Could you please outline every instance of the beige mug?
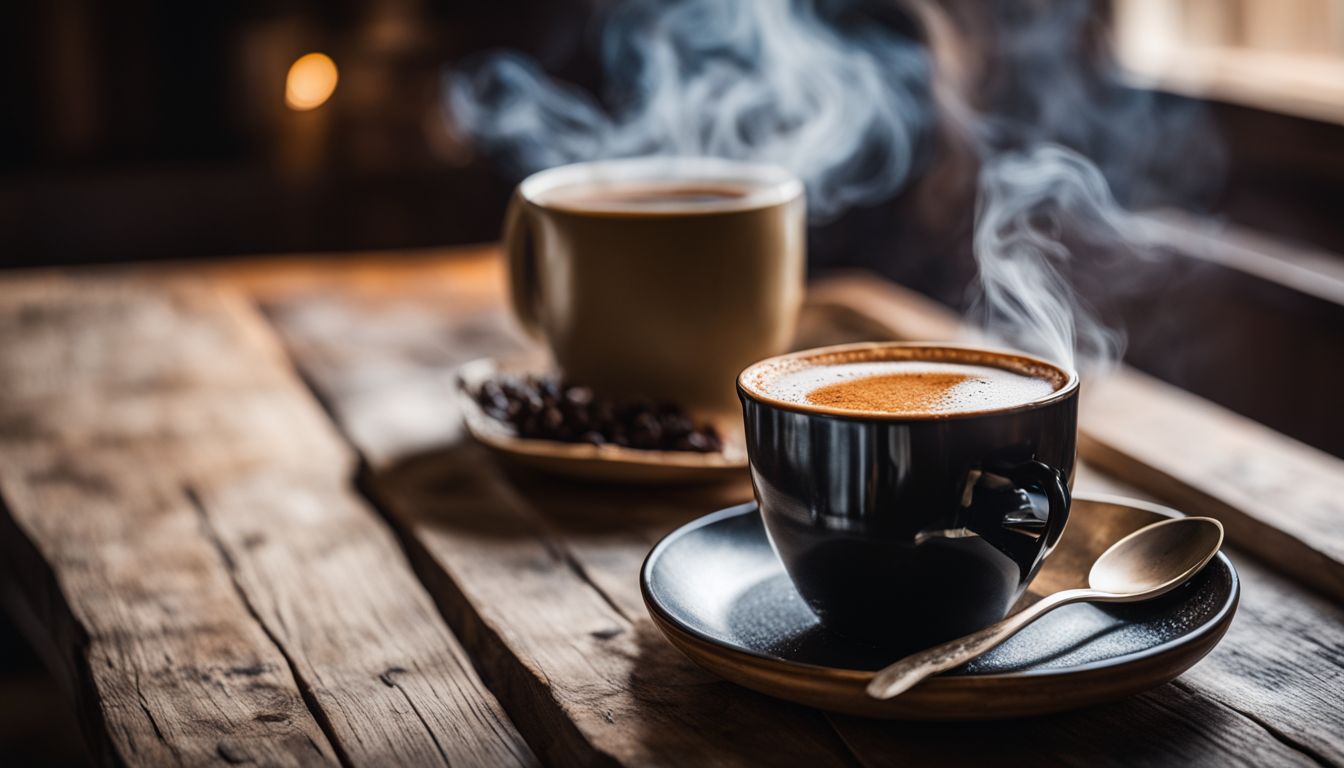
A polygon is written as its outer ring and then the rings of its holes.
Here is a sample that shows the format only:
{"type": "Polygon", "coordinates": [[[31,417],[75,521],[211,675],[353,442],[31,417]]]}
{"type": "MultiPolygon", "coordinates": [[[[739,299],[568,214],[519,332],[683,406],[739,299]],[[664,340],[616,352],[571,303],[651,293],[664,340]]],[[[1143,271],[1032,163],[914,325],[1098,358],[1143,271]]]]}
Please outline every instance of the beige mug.
{"type": "Polygon", "coordinates": [[[547,344],[563,376],[609,397],[646,397],[673,401],[692,409],[730,413],[738,408],[735,376],[751,362],[785,351],[792,339],[803,292],[805,264],[805,200],[801,181],[779,167],[704,158],[638,158],[574,164],[541,171],[525,179],[517,188],[507,214],[505,233],[513,310],[525,330],[547,344]]]}

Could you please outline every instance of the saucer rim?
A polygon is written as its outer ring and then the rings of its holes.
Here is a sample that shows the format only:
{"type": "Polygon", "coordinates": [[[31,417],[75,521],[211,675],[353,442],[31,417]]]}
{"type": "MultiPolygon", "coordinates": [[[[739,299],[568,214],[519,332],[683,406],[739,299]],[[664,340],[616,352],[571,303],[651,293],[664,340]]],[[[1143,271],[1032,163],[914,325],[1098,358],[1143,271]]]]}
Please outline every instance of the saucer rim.
{"type": "MultiPolygon", "coordinates": [[[[757,502],[753,500],[699,517],[666,534],[647,554],[640,568],[640,587],[645,606],[657,623],[665,625],[730,654],[750,657],[793,673],[819,675],[855,682],[868,681],[877,671],[828,666],[790,660],[728,643],[688,626],[670,613],[652,596],[651,581],[653,564],[674,541],[691,532],[727,519],[759,511],[757,502]]],[[[1137,652],[1074,666],[1041,668],[982,674],[935,675],[918,686],[925,690],[983,681],[1008,681],[1073,676],[1145,662],[1197,643],[1211,633],[1224,633],[1240,602],[1240,575],[1221,547],[1214,558],[1226,568],[1230,577],[1228,597],[1216,613],[1200,626],[1176,638],[1137,652]]],[[[1184,513],[1163,505],[1111,494],[1084,493],[1073,496],[1074,500],[1132,507],[1170,518],[1186,517],[1184,513]]]]}

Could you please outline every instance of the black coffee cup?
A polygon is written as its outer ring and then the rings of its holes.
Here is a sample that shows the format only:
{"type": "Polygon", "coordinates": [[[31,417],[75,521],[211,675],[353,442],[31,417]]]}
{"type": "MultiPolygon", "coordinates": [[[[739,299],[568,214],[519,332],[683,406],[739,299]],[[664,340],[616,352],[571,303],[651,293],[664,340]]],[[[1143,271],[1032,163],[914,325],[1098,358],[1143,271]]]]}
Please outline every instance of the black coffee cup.
{"type": "Polygon", "coordinates": [[[753,485],[769,537],[798,591],[828,630],[900,651],[919,649],[975,631],[1004,617],[1061,536],[1067,517],[1076,455],[1078,374],[1022,354],[948,345],[884,343],[830,347],[771,358],[747,368],[738,379],[753,485]],[[756,388],[762,372],[790,366],[891,359],[935,361],[995,367],[1048,379],[1056,389],[1050,394],[1021,405],[972,412],[897,414],[851,410],[775,398],[756,388]]]}

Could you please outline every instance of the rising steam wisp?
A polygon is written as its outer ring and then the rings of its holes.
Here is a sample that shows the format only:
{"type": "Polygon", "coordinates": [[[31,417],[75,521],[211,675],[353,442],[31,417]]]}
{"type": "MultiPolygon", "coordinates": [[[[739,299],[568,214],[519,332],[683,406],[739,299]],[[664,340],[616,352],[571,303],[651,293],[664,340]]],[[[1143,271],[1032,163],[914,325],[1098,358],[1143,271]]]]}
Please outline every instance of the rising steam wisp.
{"type": "Polygon", "coordinates": [[[1100,170],[1080,154],[1051,143],[1021,151],[1001,154],[987,160],[981,168],[973,248],[980,275],[980,292],[975,305],[985,330],[994,337],[1067,366],[1095,369],[1122,358],[1125,339],[1121,328],[1105,325],[1074,289],[1081,261],[1095,280],[1122,267],[1125,261],[1148,250],[1144,223],[1117,205],[1100,170]],[[1117,252],[1123,253],[1120,265],[1113,260],[1117,252]]]}
{"type": "Polygon", "coordinates": [[[821,20],[813,3],[781,0],[686,0],[667,2],[633,1],[617,7],[605,28],[602,47],[604,70],[611,83],[605,105],[585,93],[547,77],[531,60],[510,53],[496,54],[471,69],[450,73],[445,88],[450,123],[480,146],[501,156],[522,174],[567,162],[646,155],[709,156],[773,163],[790,169],[806,183],[813,220],[825,220],[857,204],[882,201],[901,188],[909,175],[929,116],[928,91],[932,76],[925,49],[915,41],[871,24],[844,31],[821,20]]]}
{"type": "MultiPolygon", "coordinates": [[[[820,0],[630,0],[617,6],[604,29],[601,60],[610,87],[602,100],[548,77],[535,62],[514,53],[497,53],[446,78],[445,107],[451,128],[522,175],[545,167],[585,160],[646,155],[723,157],[783,165],[805,181],[813,221],[828,220],[853,206],[883,201],[904,187],[931,147],[930,128],[940,119],[981,162],[973,246],[980,272],[974,308],[990,336],[1070,366],[1096,369],[1121,357],[1124,332],[1104,322],[1079,296],[1079,281],[1096,281],[1099,296],[1134,288],[1128,265],[1145,250],[1141,221],[1116,202],[1107,183],[1112,181],[1125,199],[1152,205],[1214,188],[1221,156],[1196,110],[1159,105],[1151,94],[1122,87],[1114,73],[1084,63],[1088,28],[1096,17],[1093,0],[1061,0],[1055,3],[987,3],[974,7],[995,38],[962,40],[961,51],[972,55],[986,42],[1000,54],[985,77],[992,99],[976,108],[952,98],[959,86],[933,67],[930,51],[919,41],[872,23],[837,23],[834,11],[858,5],[820,0]]],[[[909,0],[909,6],[930,30],[958,26],[941,3],[909,0]]]]}

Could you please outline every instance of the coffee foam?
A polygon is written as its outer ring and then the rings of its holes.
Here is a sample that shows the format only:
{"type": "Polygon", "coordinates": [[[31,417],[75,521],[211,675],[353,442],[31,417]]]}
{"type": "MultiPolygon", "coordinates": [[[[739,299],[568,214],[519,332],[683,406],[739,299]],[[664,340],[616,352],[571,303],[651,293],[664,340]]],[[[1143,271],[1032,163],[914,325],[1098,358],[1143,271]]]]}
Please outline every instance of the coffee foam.
{"type": "Polygon", "coordinates": [[[876,412],[895,415],[943,415],[992,411],[1028,404],[1046,398],[1064,385],[1066,377],[1059,371],[1022,358],[1002,358],[986,353],[939,348],[929,349],[891,347],[865,351],[822,355],[816,358],[785,358],[756,365],[743,375],[743,387],[759,395],[800,407],[859,412],[876,412]],[[923,354],[936,359],[918,359],[923,354]],[[870,359],[874,357],[892,357],[896,359],[870,359]]]}

